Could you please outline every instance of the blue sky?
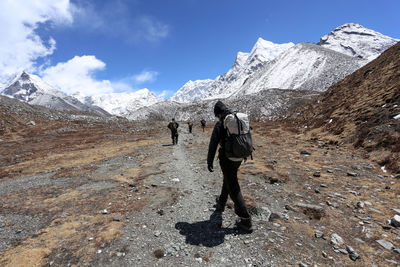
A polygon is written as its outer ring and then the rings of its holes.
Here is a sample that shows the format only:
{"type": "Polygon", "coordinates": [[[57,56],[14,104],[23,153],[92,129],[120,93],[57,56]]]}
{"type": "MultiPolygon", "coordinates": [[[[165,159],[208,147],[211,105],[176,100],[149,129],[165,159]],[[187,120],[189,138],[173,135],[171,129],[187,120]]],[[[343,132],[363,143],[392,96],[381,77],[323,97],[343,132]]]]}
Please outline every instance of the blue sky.
{"type": "MultiPolygon", "coordinates": [[[[244,0],[98,0],[41,0],[50,6],[37,8],[33,2],[30,11],[40,14],[36,17],[30,14],[31,31],[40,38],[44,51],[38,50],[37,56],[28,55],[25,63],[14,68],[31,70],[57,85],[69,93],[92,86],[93,90],[86,92],[90,94],[110,92],[131,91],[146,87],[157,94],[169,96],[189,80],[213,78],[226,72],[231,66],[238,51],[249,52],[259,37],[276,43],[295,42],[318,42],[320,37],[328,33],[336,27],[348,22],[354,22],[395,38],[400,38],[398,12],[400,8],[400,1],[394,0],[334,1],[294,0],[290,1],[244,0]],[[67,80],[82,78],[81,88],[76,81],[70,85],[67,80]],[[52,46],[49,41],[54,40],[56,45],[52,46]]],[[[26,1],[15,0],[23,5],[26,1]]],[[[7,17],[3,10],[0,16],[7,17]]]]}

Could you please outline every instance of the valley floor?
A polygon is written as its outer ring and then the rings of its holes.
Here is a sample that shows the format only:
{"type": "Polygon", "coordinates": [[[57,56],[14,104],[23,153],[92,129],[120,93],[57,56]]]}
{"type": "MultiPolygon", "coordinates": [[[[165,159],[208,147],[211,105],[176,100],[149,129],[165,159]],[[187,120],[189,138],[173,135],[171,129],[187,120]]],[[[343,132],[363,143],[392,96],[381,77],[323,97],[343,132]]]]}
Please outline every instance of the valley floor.
{"type": "Polygon", "coordinates": [[[185,124],[181,123],[179,144],[172,147],[166,124],[154,123],[150,125],[132,125],[120,131],[103,125],[80,128],[66,128],[58,125],[34,135],[16,132],[1,138],[0,149],[0,266],[7,266],[230,266],[280,266],[284,265],[319,266],[335,265],[340,266],[394,266],[400,263],[400,231],[385,222],[400,212],[400,186],[396,178],[348,147],[333,146],[307,139],[290,131],[285,126],[272,123],[255,124],[254,129],[255,157],[240,167],[240,181],[243,193],[253,216],[255,231],[251,234],[242,234],[234,228],[235,217],[231,201],[222,216],[223,224],[221,229],[217,228],[218,214],[214,213],[213,205],[222,185],[221,172],[216,160],[214,173],[207,172],[206,157],[211,126],[203,133],[199,127],[190,135],[185,124]],[[345,246],[349,246],[361,257],[354,262],[345,246]]]}

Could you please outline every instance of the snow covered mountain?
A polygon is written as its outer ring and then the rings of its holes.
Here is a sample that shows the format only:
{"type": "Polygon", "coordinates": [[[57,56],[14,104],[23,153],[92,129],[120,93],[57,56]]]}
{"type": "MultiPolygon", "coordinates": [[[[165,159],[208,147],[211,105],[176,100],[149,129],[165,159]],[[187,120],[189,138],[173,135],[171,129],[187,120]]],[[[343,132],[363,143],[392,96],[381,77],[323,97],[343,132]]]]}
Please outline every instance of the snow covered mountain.
{"type": "Polygon", "coordinates": [[[191,83],[190,91],[181,88],[172,99],[179,95],[179,99],[186,103],[194,100],[189,92],[197,92],[195,99],[217,99],[256,93],[263,90],[276,88],[285,89],[324,91],[329,87],[380,55],[384,51],[395,44],[398,40],[384,35],[354,23],[348,23],[337,28],[330,33],[322,37],[318,44],[300,43],[295,46],[291,43],[285,44],[276,44],[259,38],[255,45],[250,53],[239,52],[231,69],[226,73],[217,77],[214,82],[207,80],[209,88],[205,91],[203,86],[201,90],[196,88],[197,83],[191,83]],[[201,91],[205,92],[199,96],[201,91]]]}
{"type": "Polygon", "coordinates": [[[22,74],[15,77],[11,82],[9,86],[4,89],[1,93],[2,94],[30,104],[44,106],[51,109],[60,110],[80,111],[94,113],[100,115],[104,115],[109,116],[110,114],[98,107],[86,105],[82,103],[77,99],[71,96],[67,96],[42,80],[41,78],[35,75],[22,72],[22,74]]]}
{"type": "Polygon", "coordinates": [[[358,58],[362,66],[376,58],[387,49],[397,43],[400,39],[395,39],[372,30],[366,28],[359,24],[353,23],[348,23],[338,27],[328,34],[321,38],[318,44],[323,47],[331,49],[344,54],[358,58]]]}
{"type": "Polygon", "coordinates": [[[87,97],[81,98],[84,103],[91,105],[95,105],[100,107],[110,113],[114,115],[125,116],[143,107],[147,107],[156,103],[162,101],[162,99],[157,97],[151,92],[147,89],[142,89],[135,92],[115,93],[106,94],[87,97]]]}
{"type": "Polygon", "coordinates": [[[192,81],[191,80],[188,82],[175,93],[170,99],[177,102],[182,103],[186,103],[193,102],[199,100],[204,93],[205,92],[209,89],[214,82],[214,80],[208,79],[204,80],[200,80],[192,81]]]}
{"type": "Polygon", "coordinates": [[[259,38],[250,53],[239,52],[231,69],[226,73],[217,77],[215,81],[207,91],[202,95],[201,99],[207,99],[226,98],[238,91],[250,76],[264,66],[268,62],[274,59],[282,53],[294,45],[293,43],[277,44],[259,38]]]}
{"type": "Polygon", "coordinates": [[[359,64],[357,59],[353,57],[310,43],[300,43],[295,46],[287,50],[274,60],[265,65],[249,78],[239,91],[235,92],[234,95],[239,96],[256,93],[262,90],[273,88],[303,90],[317,91],[321,92],[324,91],[333,84],[350,74],[359,68],[359,64]]]}
{"type": "Polygon", "coordinates": [[[226,73],[217,77],[216,80],[200,80],[193,82],[190,81],[177,91],[171,99],[178,102],[186,103],[195,101],[201,99],[209,99],[224,98],[228,97],[238,90],[249,76],[263,66],[267,62],[272,60],[285,51],[294,45],[293,43],[277,44],[259,38],[250,53],[238,52],[232,68],[226,73]]]}

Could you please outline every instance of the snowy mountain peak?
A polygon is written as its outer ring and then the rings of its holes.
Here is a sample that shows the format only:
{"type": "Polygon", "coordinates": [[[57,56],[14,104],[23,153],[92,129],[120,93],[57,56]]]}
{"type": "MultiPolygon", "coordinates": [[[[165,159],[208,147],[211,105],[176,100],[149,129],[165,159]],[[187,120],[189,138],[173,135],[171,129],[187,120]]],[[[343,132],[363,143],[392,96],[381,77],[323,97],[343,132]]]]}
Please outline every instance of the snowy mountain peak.
{"type": "Polygon", "coordinates": [[[246,62],[250,54],[251,53],[239,52],[238,52],[234,63],[233,68],[239,68],[243,66],[246,62]]]}
{"type": "Polygon", "coordinates": [[[177,91],[170,99],[174,101],[182,103],[186,103],[195,101],[200,100],[202,96],[211,86],[214,82],[214,80],[208,79],[204,80],[198,80],[194,81],[190,80],[177,91]]]}
{"type": "Polygon", "coordinates": [[[14,79],[8,87],[3,90],[2,94],[24,101],[29,101],[33,98],[38,94],[49,94],[61,97],[66,96],[60,92],[56,89],[47,83],[42,80],[41,78],[36,75],[27,73],[24,71],[14,79]]]}
{"type": "Polygon", "coordinates": [[[366,64],[374,59],[387,49],[399,41],[398,39],[391,38],[373,30],[366,28],[360,24],[352,23],[347,23],[338,27],[328,34],[321,38],[318,44],[319,45],[359,59],[362,65],[366,64]]]}
{"type": "Polygon", "coordinates": [[[258,39],[251,52],[250,53],[249,58],[250,62],[256,58],[261,62],[269,61],[274,59],[283,52],[290,48],[290,47],[294,46],[294,44],[290,42],[291,43],[278,44],[262,39],[263,38],[258,38],[258,39]]]}

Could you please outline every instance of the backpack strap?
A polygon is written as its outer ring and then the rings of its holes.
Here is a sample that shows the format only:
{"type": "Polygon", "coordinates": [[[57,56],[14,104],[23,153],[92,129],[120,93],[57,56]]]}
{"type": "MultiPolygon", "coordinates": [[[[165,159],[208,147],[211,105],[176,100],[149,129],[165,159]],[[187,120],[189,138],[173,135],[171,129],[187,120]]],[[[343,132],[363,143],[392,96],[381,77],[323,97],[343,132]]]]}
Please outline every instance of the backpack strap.
{"type": "Polygon", "coordinates": [[[238,127],[238,133],[240,136],[241,132],[243,132],[243,126],[236,113],[234,113],[234,115],[237,121],[238,127]]]}

